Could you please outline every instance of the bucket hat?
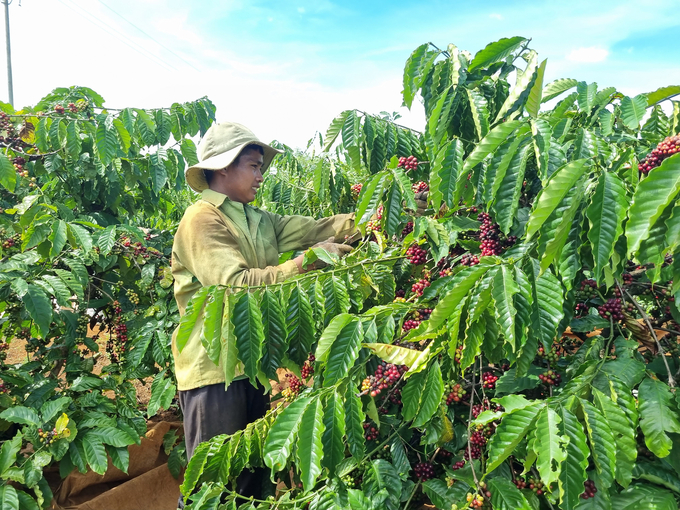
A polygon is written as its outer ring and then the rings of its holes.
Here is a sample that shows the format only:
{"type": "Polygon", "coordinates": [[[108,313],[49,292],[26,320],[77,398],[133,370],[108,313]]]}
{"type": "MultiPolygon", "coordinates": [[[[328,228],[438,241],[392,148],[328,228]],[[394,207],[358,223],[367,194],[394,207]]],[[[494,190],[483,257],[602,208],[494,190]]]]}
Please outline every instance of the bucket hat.
{"type": "Polygon", "coordinates": [[[200,162],[188,168],[185,172],[185,176],[187,183],[194,191],[201,192],[209,187],[204,174],[205,170],[213,171],[223,169],[230,165],[247,145],[254,144],[262,147],[264,151],[262,173],[266,171],[274,157],[283,151],[278,150],[260,141],[253,132],[243,125],[233,122],[223,122],[211,126],[199,144],[198,151],[200,162]]]}

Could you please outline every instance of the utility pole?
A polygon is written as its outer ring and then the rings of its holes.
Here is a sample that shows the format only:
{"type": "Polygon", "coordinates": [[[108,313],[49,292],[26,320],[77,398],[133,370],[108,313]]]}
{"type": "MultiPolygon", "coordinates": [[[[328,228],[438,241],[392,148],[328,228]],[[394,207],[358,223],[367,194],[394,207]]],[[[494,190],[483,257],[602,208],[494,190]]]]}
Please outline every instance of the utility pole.
{"type": "Polygon", "coordinates": [[[9,5],[11,2],[11,0],[1,0],[5,7],[5,22],[6,42],[7,64],[7,72],[8,86],[9,102],[12,106],[14,105],[13,92],[13,82],[12,75],[11,54],[10,35],[9,12],[9,5]]]}

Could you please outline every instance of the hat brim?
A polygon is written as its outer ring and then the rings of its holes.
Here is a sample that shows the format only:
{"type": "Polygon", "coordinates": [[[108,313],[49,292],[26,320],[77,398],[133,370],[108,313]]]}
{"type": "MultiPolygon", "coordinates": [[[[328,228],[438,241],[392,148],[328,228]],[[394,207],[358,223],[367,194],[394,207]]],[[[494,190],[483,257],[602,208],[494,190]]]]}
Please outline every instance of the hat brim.
{"type": "Polygon", "coordinates": [[[188,168],[185,172],[186,183],[195,191],[201,192],[209,187],[204,174],[204,170],[214,171],[223,169],[229,166],[233,162],[246,146],[251,145],[257,145],[263,148],[264,152],[263,161],[263,165],[260,171],[264,174],[277,154],[281,154],[284,152],[274,148],[258,140],[252,140],[244,143],[226,152],[216,155],[188,168]]]}

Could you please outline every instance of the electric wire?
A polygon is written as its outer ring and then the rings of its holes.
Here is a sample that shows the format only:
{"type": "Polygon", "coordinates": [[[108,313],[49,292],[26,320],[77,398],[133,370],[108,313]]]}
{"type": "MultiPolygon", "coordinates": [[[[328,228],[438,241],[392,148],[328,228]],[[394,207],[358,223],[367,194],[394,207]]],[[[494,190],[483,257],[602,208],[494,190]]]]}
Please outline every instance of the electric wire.
{"type": "Polygon", "coordinates": [[[176,53],[172,50],[153,37],[141,28],[129,20],[105,3],[101,0],[98,0],[100,4],[101,4],[140,32],[160,46],[184,62],[195,70],[200,72],[200,70],[180,55],[176,53]]]}
{"type": "Polygon", "coordinates": [[[102,20],[84,9],[79,5],[72,2],[79,10],[62,0],[58,0],[61,4],[80,15],[82,17],[94,25],[116,38],[127,46],[141,54],[167,70],[179,71],[174,66],[163,59],[157,56],[140,46],[125,39],[125,35],[109,26],[102,20]]]}

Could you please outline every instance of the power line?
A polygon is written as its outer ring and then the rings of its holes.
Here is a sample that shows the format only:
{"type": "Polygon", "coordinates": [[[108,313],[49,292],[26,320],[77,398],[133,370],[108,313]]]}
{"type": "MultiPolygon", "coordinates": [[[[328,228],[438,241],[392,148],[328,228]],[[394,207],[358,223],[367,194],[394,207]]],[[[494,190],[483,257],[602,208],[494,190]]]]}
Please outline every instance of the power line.
{"type": "Polygon", "coordinates": [[[94,25],[116,38],[132,49],[153,61],[157,64],[169,70],[179,71],[174,66],[163,59],[157,56],[140,46],[133,43],[125,39],[125,35],[109,26],[101,19],[89,12],[83,9],[80,5],[76,4],[77,9],[67,3],[63,0],[59,0],[60,3],[78,14],[94,25]]]}
{"type": "Polygon", "coordinates": [[[136,25],[116,11],[101,0],[98,0],[100,4],[101,4],[111,11],[119,17],[135,28],[140,32],[166,50],[171,53],[191,67],[196,70],[200,72],[201,71],[191,63],[175,52],[171,49],[164,45],[141,28],[136,25]]]}

